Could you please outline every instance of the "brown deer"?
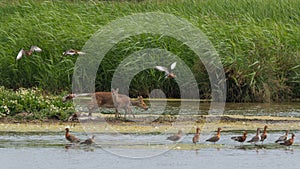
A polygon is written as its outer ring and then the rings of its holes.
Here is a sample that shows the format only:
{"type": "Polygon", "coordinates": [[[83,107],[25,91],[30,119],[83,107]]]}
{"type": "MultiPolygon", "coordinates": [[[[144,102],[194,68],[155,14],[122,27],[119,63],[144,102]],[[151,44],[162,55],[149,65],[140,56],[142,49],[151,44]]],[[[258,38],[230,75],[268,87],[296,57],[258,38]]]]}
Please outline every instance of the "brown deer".
{"type": "MultiPolygon", "coordinates": [[[[69,94],[63,97],[62,101],[65,102],[69,100],[72,100],[73,98],[83,96],[92,98],[91,102],[88,103],[89,116],[92,116],[92,111],[96,106],[104,108],[114,108],[116,109],[115,116],[118,117],[119,113],[114,104],[113,98],[111,92],[94,92],[96,93],[91,93],[73,94],[69,94]]],[[[145,110],[148,110],[148,107],[143,100],[143,96],[139,96],[137,100],[138,101],[133,101],[131,102],[133,106],[139,107],[145,110]]],[[[128,97],[128,96],[120,94],[117,95],[120,97],[128,97]]]]}
{"type": "Polygon", "coordinates": [[[117,111],[118,112],[120,108],[123,108],[125,111],[124,118],[126,118],[127,111],[128,112],[130,112],[133,116],[134,118],[134,115],[130,106],[131,106],[131,102],[129,97],[124,95],[119,94],[119,89],[114,90],[114,89],[111,90],[112,94],[112,98],[114,103],[114,105],[117,111]]]}

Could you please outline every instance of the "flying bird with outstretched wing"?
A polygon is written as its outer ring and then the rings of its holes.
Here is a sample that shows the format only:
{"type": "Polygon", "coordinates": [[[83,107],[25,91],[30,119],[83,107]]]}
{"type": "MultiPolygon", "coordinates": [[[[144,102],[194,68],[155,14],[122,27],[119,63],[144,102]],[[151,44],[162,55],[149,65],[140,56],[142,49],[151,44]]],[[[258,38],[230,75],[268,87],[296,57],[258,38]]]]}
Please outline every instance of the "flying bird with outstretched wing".
{"type": "Polygon", "coordinates": [[[172,71],[176,66],[177,62],[173,62],[170,66],[169,68],[162,66],[156,66],[155,68],[160,71],[165,72],[165,78],[175,78],[176,76],[172,71]]]}
{"type": "Polygon", "coordinates": [[[36,46],[30,46],[32,47],[28,50],[21,49],[18,54],[16,58],[16,60],[18,60],[22,58],[24,56],[22,55],[31,56],[33,52],[41,52],[42,50],[42,49],[36,46]]]}

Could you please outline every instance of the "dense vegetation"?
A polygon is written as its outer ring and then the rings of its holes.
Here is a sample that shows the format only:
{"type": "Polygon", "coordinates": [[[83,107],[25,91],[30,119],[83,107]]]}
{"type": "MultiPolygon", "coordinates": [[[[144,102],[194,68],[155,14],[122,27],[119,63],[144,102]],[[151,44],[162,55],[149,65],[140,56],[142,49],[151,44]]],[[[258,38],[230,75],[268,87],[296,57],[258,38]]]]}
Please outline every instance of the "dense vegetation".
{"type": "Polygon", "coordinates": [[[17,119],[24,120],[31,120],[35,119],[42,120],[50,119],[59,120],[66,120],[70,115],[70,114],[74,113],[74,108],[71,102],[62,103],[62,96],[55,96],[44,93],[43,90],[35,88],[29,89],[19,88],[18,90],[14,91],[0,87],[0,117],[14,116],[16,120],[17,119]]]}
{"type": "MultiPolygon", "coordinates": [[[[81,49],[87,40],[102,26],[120,17],[140,12],[158,11],[172,14],[186,19],[194,25],[200,28],[209,38],[218,52],[223,64],[227,80],[227,100],[243,102],[250,101],[279,101],[300,98],[300,93],[300,1],[288,0],[245,0],[237,1],[233,0],[195,1],[188,0],[184,1],[175,0],[170,2],[148,1],[137,2],[129,1],[68,1],[16,0],[12,1],[6,0],[0,2],[0,86],[15,90],[21,88],[38,88],[53,94],[59,94],[65,91],[71,92],[73,68],[77,57],[62,57],[62,52],[70,48],[81,49]],[[32,45],[37,45],[43,49],[43,53],[35,53],[33,56],[16,61],[15,58],[21,48],[28,48],[32,45]]],[[[111,79],[115,68],[125,57],[138,50],[157,47],[168,50],[182,58],[191,69],[198,81],[201,98],[210,98],[210,86],[207,73],[203,65],[190,49],[173,38],[147,34],[131,37],[119,43],[106,55],[99,68],[96,86],[96,91],[109,91],[111,79]]],[[[161,80],[164,74],[151,70],[146,70],[134,78],[131,83],[131,96],[135,98],[138,93],[147,97],[152,89],[162,88],[168,97],[179,97],[179,92],[174,81],[170,80],[161,80]]],[[[25,106],[21,108],[15,107],[16,111],[26,110],[25,106]]],[[[39,111],[45,109],[41,107],[39,111]]]]}

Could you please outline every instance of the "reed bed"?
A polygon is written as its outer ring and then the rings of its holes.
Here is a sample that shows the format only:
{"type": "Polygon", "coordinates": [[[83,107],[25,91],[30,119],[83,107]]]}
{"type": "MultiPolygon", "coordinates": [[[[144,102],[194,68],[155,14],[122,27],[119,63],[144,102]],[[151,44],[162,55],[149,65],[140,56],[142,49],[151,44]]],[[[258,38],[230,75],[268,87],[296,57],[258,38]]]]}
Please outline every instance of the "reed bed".
{"type": "MultiPolygon", "coordinates": [[[[87,40],[99,29],[106,24],[120,17],[135,13],[156,11],[168,13],[184,18],[203,31],[215,47],[222,61],[226,75],[227,83],[227,101],[246,102],[251,101],[266,102],[296,99],[300,97],[300,19],[300,1],[288,0],[245,0],[237,1],[233,0],[197,1],[188,0],[160,1],[70,1],[17,0],[11,1],[5,0],[0,2],[0,85],[10,89],[29,88],[37,87],[53,94],[59,94],[66,91],[71,92],[72,84],[72,78],[76,57],[62,57],[62,52],[70,48],[81,49],[87,40]],[[32,45],[37,45],[43,49],[42,53],[36,53],[32,56],[16,61],[15,57],[21,48],[28,48],[32,45]]],[[[127,56],[136,51],[147,48],[159,48],[166,49],[178,56],[190,67],[197,81],[202,99],[209,99],[211,95],[210,85],[205,68],[196,55],[186,46],[174,38],[157,35],[144,34],[127,38],[116,45],[107,53],[99,68],[96,81],[96,91],[110,91],[112,76],[116,67],[127,56]]],[[[174,80],[163,80],[163,73],[152,70],[141,71],[130,83],[130,96],[135,97],[140,94],[147,98],[152,89],[160,88],[165,92],[167,97],[180,98],[180,92],[174,80]]]]}

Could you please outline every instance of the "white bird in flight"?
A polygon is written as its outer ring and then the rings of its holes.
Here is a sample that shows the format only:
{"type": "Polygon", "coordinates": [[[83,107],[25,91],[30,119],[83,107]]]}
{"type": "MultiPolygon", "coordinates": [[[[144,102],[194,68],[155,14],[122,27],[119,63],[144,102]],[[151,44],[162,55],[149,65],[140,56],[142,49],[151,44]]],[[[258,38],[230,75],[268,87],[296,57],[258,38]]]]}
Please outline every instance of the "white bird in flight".
{"type": "Polygon", "coordinates": [[[73,56],[74,55],[81,55],[85,54],[85,53],[78,50],[72,49],[70,49],[64,52],[63,53],[64,56],[69,55],[73,56]]]}
{"type": "Polygon", "coordinates": [[[36,46],[31,46],[30,50],[26,51],[28,50],[21,49],[18,54],[16,58],[16,60],[17,60],[21,59],[23,55],[29,56],[32,55],[33,52],[41,52],[42,50],[42,49],[36,46]]]}
{"type": "Polygon", "coordinates": [[[171,68],[167,68],[163,66],[156,66],[156,70],[157,69],[160,71],[165,72],[165,77],[168,78],[175,78],[176,76],[172,71],[176,66],[177,62],[175,62],[171,64],[170,67],[171,68]]]}

